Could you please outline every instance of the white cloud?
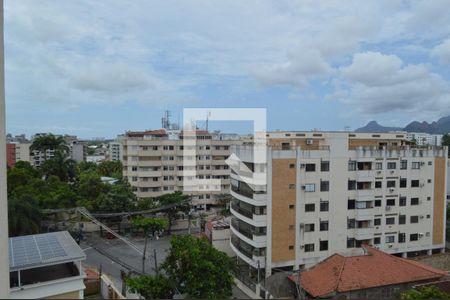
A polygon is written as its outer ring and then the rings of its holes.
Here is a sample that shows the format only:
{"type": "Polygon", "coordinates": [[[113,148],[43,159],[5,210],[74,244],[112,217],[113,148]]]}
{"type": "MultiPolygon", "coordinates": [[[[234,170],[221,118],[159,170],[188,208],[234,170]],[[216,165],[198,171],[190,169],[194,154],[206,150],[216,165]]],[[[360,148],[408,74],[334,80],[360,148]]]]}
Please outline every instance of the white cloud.
{"type": "Polygon", "coordinates": [[[433,57],[437,57],[441,62],[446,64],[450,64],[450,38],[433,48],[431,54],[433,57]]]}
{"type": "Polygon", "coordinates": [[[429,112],[450,112],[450,84],[439,75],[430,71],[425,65],[405,65],[401,59],[394,55],[385,55],[378,52],[355,53],[351,64],[340,69],[341,73],[336,94],[329,96],[350,105],[359,111],[368,114],[385,113],[399,110],[424,113],[429,112]]]}

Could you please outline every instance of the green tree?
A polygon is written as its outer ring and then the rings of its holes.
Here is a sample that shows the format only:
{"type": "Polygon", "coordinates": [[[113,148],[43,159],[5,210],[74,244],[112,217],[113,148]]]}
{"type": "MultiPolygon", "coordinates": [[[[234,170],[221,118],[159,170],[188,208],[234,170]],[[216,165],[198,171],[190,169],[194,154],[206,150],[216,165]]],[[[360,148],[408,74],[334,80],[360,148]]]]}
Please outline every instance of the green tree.
{"type": "Polygon", "coordinates": [[[235,263],[233,259],[229,257],[224,253],[214,248],[206,238],[195,238],[189,235],[183,236],[172,236],[170,252],[162,266],[162,268],[170,281],[174,283],[178,289],[183,294],[187,294],[189,298],[214,299],[228,298],[232,294],[233,277],[232,273],[235,267],[235,263]]]}
{"type": "Polygon", "coordinates": [[[33,151],[35,150],[40,151],[44,154],[44,160],[47,160],[47,150],[51,150],[60,151],[67,153],[69,152],[69,147],[68,147],[66,142],[62,136],[56,136],[50,133],[40,136],[36,137],[33,141],[30,147],[30,150],[33,151]]]}
{"type": "Polygon", "coordinates": [[[123,167],[121,162],[119,161],[103,161],[98,164],[97,169],[98,173],[102,176],[113,177],[119,179],[123,178],[122,177],[122,173],[123,167]]]}
{"type": "MultiPolygon", "coordinates": [[[[446,133],[448,134],[444,134],[442,138],[442,145],[444,146],[446,146],[450,147],[450,134],[446,133]]],[[[449,158],[450,156],[450,151],[449,153],[449,158]]]]}
{"type": "Polygon", "coordinates": [[[450,298],[450,294],[447,293],[441,290],[435,286],[428,286],[422,288],[418,290],[409,290],[401,294],[400,299],[404,300],[417,299],[448,299],[450,298]]]}
{"type": "Polygon", "coordinates": [[[135,196],[131,189],[128,182],[124,182],[120,181],[120,182],[113,184],[109,185],[107,193],[101,194],[97,199],[97,210],[103,212],[120,212],[131,211],[135,210],[135,196]]]}
{"type": "Polygon", "coordinates": [[[97,168],[97,167],[96,163],[92,162],[82,161],[78,163],[78,172],[79,174],[84,172],[88,172],[91,171],[96,172],[97,168]]]}
{"type": "Polygon", "coordinates": [[[190,208],[190,197],[186,195],[179,191],[169,194],[165,194],[158,198],[158,201],[161,206],[174,206],[168,208],[164,210],[168,217],[169,222],[168,233],[169,235],[171,232],[171,228],[174,221],[178,212],[182,212],[187,213],[190,208]]]}
{"type": "Polygon", "coordinates": [[[55,152],[55,153],[53,158],[47,160],[42,164],[41,169],[43,175],[47,178],[52,175],[57,176],[62,181],[71,181],[75,178],[76,172],[76,162],[68,156],[68,154],[59,150],[55,152]]]}
{"type": "Polygon", "coordinates": [[[30,196],[25,195],[19,198],[13,197],[9,197],[8,202],[8,212],[9,232],[9,236],[15,236],[32,234],[39,233],[40,227],[41,218],[39,208],[36,200],[30,196]]]}
{"type": "Polygon", "coordinates": [[[134,293],[138,293],[142,296],[147,299],[172,299],[174,294],[173,289],[170,282],[168,278],[162,275],[150,276],[145,275],[132,278],[127,278],[126,283],[130,291],[134,293]]]}
{"type": "MultiPolygon", "coordinates": [[[[138,211],[143,210],[147,210],[151,209],[156,208],[159,206],[157,202],[153,198],[147,197],[149,198],[139,198],[137,201],[137,206],[136,208],[138,211]]],[[[450,209],[450,206],[449,207],[450,209]]]]}
{"type": "Polygon", "coordinates": [[[161,230],[165,229],[167,226],[167,220],[162,218],[154,218],[136,217],[131,220],[131,222],[132,226],[138,229],[142,229],[145,237],[144,250],[143,249],[142,264],[142,273],[145,274],[145,263],[148,240],[149,233],[154,233],[161,230]]]}

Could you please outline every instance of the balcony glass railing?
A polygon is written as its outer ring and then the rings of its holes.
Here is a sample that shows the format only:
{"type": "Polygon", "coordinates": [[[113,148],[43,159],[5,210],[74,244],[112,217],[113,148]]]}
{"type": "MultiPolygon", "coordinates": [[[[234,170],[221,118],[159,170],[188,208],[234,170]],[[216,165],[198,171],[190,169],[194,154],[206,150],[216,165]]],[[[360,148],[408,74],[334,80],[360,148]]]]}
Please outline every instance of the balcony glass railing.
{"type": "Polygon", "coordinates": [[[253,212],[244,209],[233,203],[232,205],[231,203],[231,208],[238,213],[242,215],[251,219],[253,219],[253,212]]]}
{"type": "Polygon", "coordinates": [[[265,227],[256,227],[248,224],[242,221],[237,220],[236,218],[232,218],[231,223],[232,227],[240,233],[245,236],[251,239],[255,236],[262,236],[266,235],[265,227]]]}

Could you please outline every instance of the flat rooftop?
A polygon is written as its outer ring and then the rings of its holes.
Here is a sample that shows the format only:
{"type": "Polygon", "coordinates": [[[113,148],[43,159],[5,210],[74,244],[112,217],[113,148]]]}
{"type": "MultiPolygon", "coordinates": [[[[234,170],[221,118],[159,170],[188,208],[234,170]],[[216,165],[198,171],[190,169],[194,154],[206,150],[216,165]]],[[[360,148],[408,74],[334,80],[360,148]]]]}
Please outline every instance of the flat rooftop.
{"type": "Polygon", "coordinates": [[[67,231],[59,231],[61,232],[56,232],[41,234],[13,237],[9,239],[9,252],[10,272],[36,268],[77,261],[85,260],[86,256],[84,252],[67,231]]]}

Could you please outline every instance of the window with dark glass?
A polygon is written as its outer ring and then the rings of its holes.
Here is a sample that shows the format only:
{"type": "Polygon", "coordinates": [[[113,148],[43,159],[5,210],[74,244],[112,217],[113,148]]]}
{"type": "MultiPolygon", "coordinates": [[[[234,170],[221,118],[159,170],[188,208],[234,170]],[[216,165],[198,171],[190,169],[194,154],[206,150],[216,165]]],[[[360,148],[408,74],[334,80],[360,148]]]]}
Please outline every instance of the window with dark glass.
{"type": "Polygon", "coordinates": [[[313,223],[309,224],[305,224],[304,229],[305,227],[304,231],[307,232],[314,232],[315,228],[315,224],[313,223]]]}
{"type": "Polygon", "coordinates": [[[305,250],[305,252],[313,252],[314,250],[314,244],[305,244],[304,248],[305,250]]]}
{"type": "Polygon", "coordinates": [[[374,244],[377,245],[381,243],[381,238],[379,237],[375,237],[374,240],[374,244]]]}
{"type": "Polygon", "coordinates": [[[419,205],[419,198],[411,198],[411,205],[419,205]]]}
{"type": "Polygon", "coordinates": [[[399,215],[399,224],[401,225],[406,224],[406,215],[399,215]]]}
{"type": "Polygon", "coordinates": [[[387,165],[387,169],[392,170],[392,169],[396,169],[396,163],[394,162],[388,162],[387,165]]]}
{"type": "Polygon", "coordinates": [[[321,212],[325,212],[329,210],[329,202],[327,201],[324,201],[320,202],[320,210],[321,212]]]}
{"type": "Polygon", "coordinates": [[[416,223],[418,223],[419,219],[419,217],[417,216],[410,216],[410,222],[411,224],[416,223]]]}
{"type": "Polygon", "coordinates": [[[374,201],[374,206],[377,207],[381,207],[382,203],[382,200],[378,200],[380,199],[374,201]]]}
{"type": "Polygon", "coordinates": [[[375,181],[375,188],[382,188],[382,181],[375,181]]]}
{"type": "Polygon", "coordinates": [[[380,218],[376,218],[375,220],[374,218],[374,225],[377,226],[381,225],[381,219],[380,218]]]}
{"type": "Polygon", "coordinates": [[[410,234],[410,241],[417,241],[418,239],[418,234],[416,233],[412,234],[410,234]]]}
{"type": "Polygon", "coordinates": [[[404,233],[399,233],[398,236],[398,242],[401,243],[405,243],[406,241],[406,234],[404,233]]]}
{"type": "Polygon", "coordinates": [[[329,170],[329,161],[321,161],[321,171],[324,172],[328,172],[329,170]]]}
{"type": "Polygon", "coordinates": [[[315,204],[305,204],[305,212],[314,212],[315,210],[315,204]]]}
{"type": "Polygon", "coordinates": [[[327,221],[320,221],[320,231],[328,231],[329,222],[327,221]]]}
{"type": "Polygon", "coordinates": [[[411,187],[419,187],[419,180],[411,180],[411,187]]]}
{"type": "Polygon", "coordinates": [[[356,188],[356,181],[354,180],[349,180],[348,183],[348,190],[355,190],[356,188]]]}
{"type": "Polygon", "coordinates": [[[319,250],[322,251],[327,251],[328,249],[328,241],[320,241],[319,250]]]}
{"type": "Polygon", "coordinates": [[[407,179],[405,178],[400,178],[400,188],[406,188],[407,186],[407,179]]]}
{"type": "Polygon", "coordinates": [[[352,210],[355,209],[355,200],[350,200],[349,198],[348,203],[348,210],[352,210]]]}
{"type": "Polygon", "coordinates": [[[316,169],[316,165],[314,164],[306,164],[305,167],[305,171],[308,172],[314,172],[316,169]]]}
{"type": "Polygon", "coordinates": [[[401,170],[407,169],[407,160],[401,160],[400,165],[400,169],[403,169],[401,170]]]}
{"type": "Polygon", "coordinates": [[[407,200],[405,196],[401,196],[399,199],[399,206],[406,206],[407,201],[405,200],[407,200]]]}
{"type": "Polygon", "coordinates": [[[354,220],[356,219],[347,219],[347,229],[351,229],[355,228],[356,221],[354,220]]]}
{"type": "Polygon", "coordinates": [[[395,217],[390,217],[386,218],[386,225],[391,225],[395,224],[395,217]]]}
{"type": "Polygon", "coordinates": [[[387,180],[387,188],[395,188],[396,184],[397,183],[393,180],[389,180],[388,182],[387,180]]]}
{"type": "Polygon", "coordinates": [[[355,246],[355,239],[353,238],[347,238],[347,248],[354,248],[355,246]]]}
{"type": "Polygon", "coordinates": [[[386,202],[386,206],[395,206],[395,199],[387,199],[386,202]]]}
{"type": "Polygon", "coordinates": [[[324,192],[325,191],[329,191],[329,181],[321,181],[320,184],[320,191],[324,192]]]}

